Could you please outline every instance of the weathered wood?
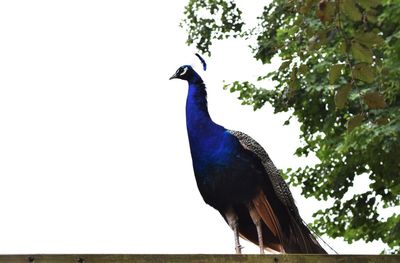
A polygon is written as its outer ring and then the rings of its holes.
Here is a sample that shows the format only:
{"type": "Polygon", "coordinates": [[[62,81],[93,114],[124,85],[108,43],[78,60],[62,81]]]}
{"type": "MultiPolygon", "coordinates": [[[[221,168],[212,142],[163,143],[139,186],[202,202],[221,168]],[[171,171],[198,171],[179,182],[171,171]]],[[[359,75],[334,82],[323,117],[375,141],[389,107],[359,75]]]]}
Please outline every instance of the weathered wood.
{"type": "Polygon", "coordinates": [[[400,263],[400,255],[171,255],[145,255],[0,255],[0,263],[118,263],[148,263],[152,262],[163,263],[203,263],[207,262],[218,263],[226,263],[230,262],[235,263],[318,263],[316,262],[326,263],[400,263]]]}

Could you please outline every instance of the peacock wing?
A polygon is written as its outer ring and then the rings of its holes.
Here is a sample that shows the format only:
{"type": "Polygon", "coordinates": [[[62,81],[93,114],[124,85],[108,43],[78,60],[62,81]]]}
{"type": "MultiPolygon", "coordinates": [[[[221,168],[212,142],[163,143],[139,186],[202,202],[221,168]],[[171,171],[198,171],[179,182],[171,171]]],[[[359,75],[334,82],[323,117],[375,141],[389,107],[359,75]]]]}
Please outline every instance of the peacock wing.
{"type": "Polygon", "coordinates": [[[289,188],[270,158],[267,153],[261,145],[250,136],[242,132],[238,131],[228,130],[228,132],[237,138],[242,146],[246,149],[256,154],[260,159],[271,182],[276,195],[278,198],[286,207],[290,212],[294,213],[295,216],[300,218],[300,216],[294,200],[289,188]]]}

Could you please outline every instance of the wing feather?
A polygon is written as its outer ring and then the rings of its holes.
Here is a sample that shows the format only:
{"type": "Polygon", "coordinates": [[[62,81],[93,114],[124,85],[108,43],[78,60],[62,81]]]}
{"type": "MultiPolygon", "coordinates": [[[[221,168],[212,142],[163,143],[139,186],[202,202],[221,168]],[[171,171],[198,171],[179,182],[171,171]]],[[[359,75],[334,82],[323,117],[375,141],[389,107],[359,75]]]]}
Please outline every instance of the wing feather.
{"type": "Polygon", "coordinates": [[[272,161],[269,157],[267,153],[260,144],[248,135],[242,132],[238,131],[228,130],[228,132],[235,136],[239,141],[244,148],[251,151],[257,155],[260,159],[272,184],[272,186],[279,200],[286,206],[289,211],[293,213],[300,218],[295,202],[288,186],[281,176],[278,170],[275,166],[272,161]]]}
{"type": "Polygon", "coordinates": [[[295,202],[288,186],[281,176],[278,170],[275,166],[262,146],[256,142],[253,138],[242,132],[238,131],[228,130],[229,133],[236,137],[244,148],[254,153],[261,161],[269,178],[276,196],[279,200],[286,208],[288,212],[288,218],[290,233],[289,235],[285,235],[279,222],[278,218],[274,212],[270,203],[263,192],[262,192],[253,199],[253,203],[264,222],[273,234],[274,233],[284,247],[287,253],[299,252],[306,253],[326,253],[324,249],[320,246],[302,219],[295,204],[295,202]]]}

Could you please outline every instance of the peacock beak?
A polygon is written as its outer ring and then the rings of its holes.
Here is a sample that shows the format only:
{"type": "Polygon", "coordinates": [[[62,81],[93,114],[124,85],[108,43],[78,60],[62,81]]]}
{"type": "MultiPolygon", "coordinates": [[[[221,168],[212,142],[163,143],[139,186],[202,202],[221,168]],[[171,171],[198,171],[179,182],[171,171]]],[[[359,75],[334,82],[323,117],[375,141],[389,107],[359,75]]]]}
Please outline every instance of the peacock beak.
{"type": "Polygon", "coordinates": [[[177,78],[177,73],[176,73],[170,77],[169,80],[177,78]]]}

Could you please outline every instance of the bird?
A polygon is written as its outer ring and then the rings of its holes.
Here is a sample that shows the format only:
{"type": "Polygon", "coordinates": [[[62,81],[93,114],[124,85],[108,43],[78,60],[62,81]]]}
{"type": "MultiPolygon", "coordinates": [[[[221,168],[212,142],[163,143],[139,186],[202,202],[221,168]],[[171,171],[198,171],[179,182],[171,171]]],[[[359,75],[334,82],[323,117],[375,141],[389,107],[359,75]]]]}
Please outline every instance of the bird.
{"type": "MultiPolygon", "coordinates": [[[[262,146],[250,136],[242,132],[228,129],[214,122],[211,117],[208,110],[206,85],[200,75],[195,71],[191,65],[184,65],[179,67],[170,79],[180,79],[188,82],[188,92],[186,102],[186,124],[194,173],[198,189],[205,203],[216,209],[221,215],[233,231],[236,253],[241,255],[242,249],[239,236],[259,246],[261,255],[266,251],[286,253],[327,254],[300,216],[298,209],[288,186],[262,146]]],[[[206,71],[206,63],[200,55],[195,54],[201,61],[206,71]]]]}

